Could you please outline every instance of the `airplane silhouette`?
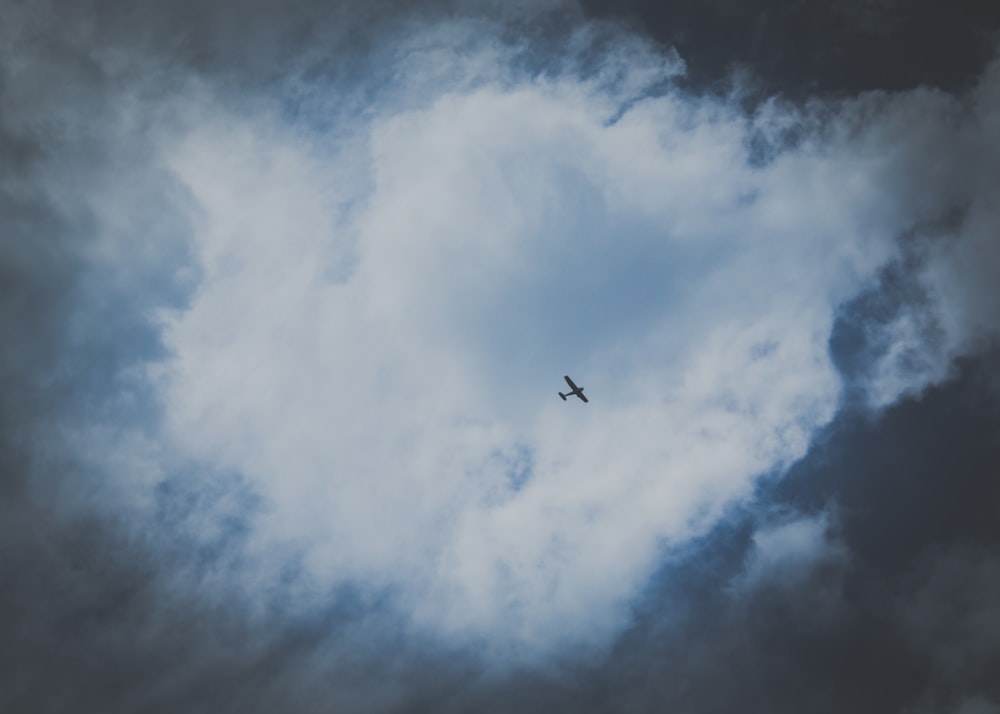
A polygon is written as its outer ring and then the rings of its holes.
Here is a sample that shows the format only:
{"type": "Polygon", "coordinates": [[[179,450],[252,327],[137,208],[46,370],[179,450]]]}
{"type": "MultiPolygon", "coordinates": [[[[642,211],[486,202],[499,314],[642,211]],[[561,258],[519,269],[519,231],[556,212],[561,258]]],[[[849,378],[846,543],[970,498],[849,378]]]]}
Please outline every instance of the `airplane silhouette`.
{"type": "Polygon", "coordinates": [[[585,403],[589,401],[583,393],[585,388],[579,387],[573,382],[569,376],[564,376],[565,380],[571,389],[571,391],[565,394],[559,391],[559,396],[566,402],[567,397],[574,395],[580,398],[585,403]]]}

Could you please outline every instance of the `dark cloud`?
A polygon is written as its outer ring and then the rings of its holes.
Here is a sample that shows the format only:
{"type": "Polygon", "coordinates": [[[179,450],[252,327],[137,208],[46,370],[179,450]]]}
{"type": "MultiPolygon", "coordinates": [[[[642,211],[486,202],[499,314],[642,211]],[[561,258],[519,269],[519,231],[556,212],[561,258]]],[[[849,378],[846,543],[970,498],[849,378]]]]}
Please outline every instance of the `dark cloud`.
{"type": "Polygon", "coordinates": [[[851,0],[827,3],[816,3],[770,0],[745,4],[729,0],[665,2],[642,0],[612,3],[601,0],[583,0],[582,5],[591,15],[624,19],[669,45],[674,46],[688,62],[689,77],[696,86],[726,86],[733,71],[748,72],[765,95],[777,92],[798,97],[832,93],[842,94],[875,89],[900,90],[926,84],[952,90],[965,88],[993,55],[1000,27],[1000,9],[986,0],[964,0],[945,9],[933,0],[851,0]]]}
{"type": "Polygon", "coordinates": [[[792,470],[790,477],[775,487],[777,495],[815,507],[833,497],[842,505],[841,518],[847,543],[865,565],[883,573],[910,567],[912,559],[932,545],[966,540],[992,542],[1000,533],[991,514],[1000,502],[1000,484],[994,475],[1000,448],[996,437],[999,412],[990,382],[996,356],[967,363],[956,381],[893,408],[884,416],[859,415],[839,419],[825,441],[815,446],[808,461],[792,470]]]}
{"type": "Polygon", "coordinates": [[[899,624],[909,643],[931,675],[927,694],[933,697],[955,700],[960,695],[990,696],[996,703],[999,689],[994,682],[994,663],[1000,655],[1000,568],[1000,548],[995,537],[990,539],[970,539],[931,546],[920,556],[904,582],[897,616],[899,624]]]}

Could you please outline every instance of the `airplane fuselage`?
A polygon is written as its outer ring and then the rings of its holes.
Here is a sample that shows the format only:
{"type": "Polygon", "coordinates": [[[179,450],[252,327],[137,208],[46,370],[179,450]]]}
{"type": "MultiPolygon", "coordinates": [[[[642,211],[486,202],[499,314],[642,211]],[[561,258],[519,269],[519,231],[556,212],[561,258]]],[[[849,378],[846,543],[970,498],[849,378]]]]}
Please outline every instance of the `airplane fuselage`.
{"type": "Polygon", "coordinates": [[[568,396],[576,396],[585,403],[589,401],[584,394],[584,388],[576,385],[568,375],[563,377],[571,389],[568,393],[559,392],[559,396],[566,402],[568,396]]]}

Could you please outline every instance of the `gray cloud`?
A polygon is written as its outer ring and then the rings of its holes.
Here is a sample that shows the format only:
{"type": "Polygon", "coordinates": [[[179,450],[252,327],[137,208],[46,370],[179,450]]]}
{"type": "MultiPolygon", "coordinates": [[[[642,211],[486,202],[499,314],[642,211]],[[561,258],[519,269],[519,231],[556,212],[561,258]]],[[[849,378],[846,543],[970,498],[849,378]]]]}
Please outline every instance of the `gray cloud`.
{"type": "Polygon", "coordinates": [[[935,684],[954,691],[971,692],[995,692],[991,663],[997,659],[1000,642],[1000,609],[997,605],[997,590],[1000,585],[1000,555],[991,547],[955,545],[938,549],[926,555],[910,577],[901,612],[902,626],[911,638],[915,649],[930,660],[928,666],[934,673],[935,684]]]}
{"type": "Polygon", "coordinates": [[[766,0],[748,4],[728,1],[659,3],[640,0],[613,3],[602,0],[585,0],[581,4],[590,16],[619,18],[631,22],[638,29],[678,49],[689,62],[691,80],[699,86],[726,87],[735,75],[752,79],[757,99],[778,93],[803,99],[821,95],[841,96],[874,89],[897,91],[928,85],[952,91],[966,89],[994,52],[1000,18],[995,4],[978,0],[964,0],[949,13],[931,0],[845,0],[820,6],[779,0],[766,0]]]}

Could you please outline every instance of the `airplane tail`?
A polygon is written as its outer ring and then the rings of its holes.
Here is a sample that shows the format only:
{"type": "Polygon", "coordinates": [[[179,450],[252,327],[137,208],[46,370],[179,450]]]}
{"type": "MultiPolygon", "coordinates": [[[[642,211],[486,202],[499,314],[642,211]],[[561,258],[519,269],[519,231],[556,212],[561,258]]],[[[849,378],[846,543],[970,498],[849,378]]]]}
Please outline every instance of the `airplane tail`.
{"type": "Polygon", "coordinates": [[[560,392],[559,391],[559,396],[561,397],[563,401],[566,401],[567,397],[568,396],[564,394],[560,392]]]}

